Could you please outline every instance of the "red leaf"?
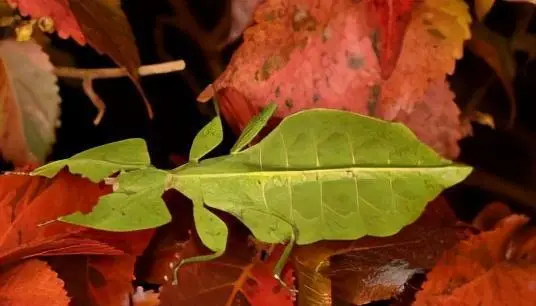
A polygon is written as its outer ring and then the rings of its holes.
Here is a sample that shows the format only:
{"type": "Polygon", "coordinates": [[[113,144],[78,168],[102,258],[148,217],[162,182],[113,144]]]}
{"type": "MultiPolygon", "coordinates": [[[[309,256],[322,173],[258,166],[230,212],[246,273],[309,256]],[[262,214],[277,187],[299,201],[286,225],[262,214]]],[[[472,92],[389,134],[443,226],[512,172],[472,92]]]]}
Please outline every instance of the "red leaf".
{"type": "Polygon", "coordinates": [[[73,305],[88,305],[111,306],[124,305],[128,302],[129,297],[133,290],[132,285],[134,264],[137,257],[125,255],[127,256],[73,256],[58,258],[48,258],[50,264],[65,282],[65,286],[67,291],[72,298],[73,305]]]}
{"type": "Polygon", "coordinates": [[[324,1],[316,0],[269,0],[258,6],[255,15],[256,24],[244,32],[244,42],[236,52],[227,68],[212,85],[219,95],[222,114],[235,131],[244,127],[255,113],[272,101],[279,106],[275,116],[280,119],[304,109],[317,108],[341,109],[389,120],[405,117],[404,122],[414,122],[413,126],[430,127],[421,138],[445,156],[454,157],[458,150],[457,141],[467,132],[458,119],[458,111],[451,94],[444,86],[445,74],[452,72],[456,58],[461,56],[464,40],[468,38],[468,18],[467,7],[461,0],[425,0],[423,4],[411,11],[413,1],[391,0],[389,7],[386,0],[351,1],[347,0],[324,1]],[[375,53],[376,36],[366,21],[372,6],[377,8],[375,21],[391,25],[382,30],[388,39],[380,41],[388,50],[379,56],[384,60],[381,66],[375,53]],[[388,79],[382,78],[381,74],[397,62],[388,79]],[[438,106],[429,96],[440,95],[438,106]],[[398,35],[407,26],[403,40],[398,35]],[[389,18],[385,17],[387,8],[391,10],[389,18]],[[448,123],[445,127],[440,119],[447,119],[448,123]],[[400,21],[393,23],[399,15],[400,21]]]}
{"type": "Polygon", "coordinates": [[[367,19],[371,27],[377,32],[377,38],[376,45],[374,49],[379,59],[379,64],[381,68],[381,75],[383,79],[388,79],[396,66],[402,47],[405,34],[408,25],[411,19],[411,15],[415,0],[367,0],[367,19]]]}
{"type": "Polygon", "coordinates": [[[511,215],[500,222],[496,229],[476,235],[466,241],[462,241],[454,248],[446,252],[428,275],[428,281],[424,283],[422,290],[416,296],[415,306],[424,305],[485,305],[489,306],[500,305],[533,305],[536,298],[536,228],[527,224],[529,218],[518,215],[511,215]]]}
{"type": "Polygon", "coordinates": [[[8,268],[0,273],[0,305],[5,306],[39,305],[60,306],[68,306],[70,300],[63,287],[64,282],[58,278],[56,273],[44,262],[36,259],[32,259],[8,268]]]}
{"type": "Polygon", "coordinates": [[[92,183],[85,179],[61,171],[54,179],[21,175],[0,175],[0,264],[4,264],[28,257],[73,254],[94,254],[121,255],[127,253],[138,255],[143,251],[155,230],[142,231],[123,233],[114,233],[92,230],[59,222],[41,225],[62,216],[78,211],[89,212],[96,203],[99,197],[111,191],[111,187],[92,183]]]}
{"type": "Polygon", "coordinates": [[[109,187],[94,184],[85,179],[62,172],[52,180],[40,177],[9,175],[0,175],[0,234],[0,264],[17,252],[19,258],[41,253],[47,250],[50,251],[48,244],[54,243],[54,249],[59,250],[74,246],[76,250],[86,247],[84,243],[88,243],[88,249],[93,249],[98,242],[91,240],[81,240],[79,244],[67,239],[81,232],[83,228],[57,222],[44,226],[38,225],[79,210],[87,213],[97,201],[99,196],[111,191],[109,187]]]}
{"type": "Polygon", "coordinates": [[[86,44],[86,39],[79,26],[72,12],[69,7],[69,0],[6,0],[10,5],[18,8],[22,15],[26,16],[29,15],[34,18],[49,17],[54,21],[54,26],[59,36],[65,39],[71,37],[78,43],[82,45],[86,44]]]}

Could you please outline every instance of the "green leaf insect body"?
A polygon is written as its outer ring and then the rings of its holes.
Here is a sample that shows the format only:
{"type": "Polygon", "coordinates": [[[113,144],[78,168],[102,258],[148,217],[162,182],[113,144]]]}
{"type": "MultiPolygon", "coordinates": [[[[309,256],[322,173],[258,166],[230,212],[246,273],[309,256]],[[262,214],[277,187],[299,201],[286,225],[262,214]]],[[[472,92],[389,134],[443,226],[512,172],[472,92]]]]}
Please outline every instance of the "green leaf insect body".
{"type": "MultiPolygon", "coordinates": [[[[289,243],[275,268],[274,275],[278,279],[294,244],[308,244],[321,240],[353,240],[367,235],[376,236],[391,236],[418,218],[427,204],[443,190],[465,179],[472,169],[468,166],[456,164],[441,157],[430,148],[419,141],[411,131],[402,124],[388,122],[354,113],[328,109],[310,109],[288,116],[267,136],[258,143],[244,150],[245,140],[228,155],[198,161],[220,142],[213,136],[209,142],[199,137],[193,142],[206,141],[205,150],[197,150],[189,163],[171,171],[161,181],[165,189],[175,188],[191,199],[194,205],[194,218],[196,229],[203,243],[215,253],[183,260],[176,270],[184,264],[214,259],[224,253],[228,234],[226,225],[206,207],[229,212],[246,225],[258,240],[268,243],[289,243]]],[[[267,122],[270,110],[262,113],[243,130],[249,134],[241,138],[251,141],[267,122]]],[[[163,171],[157,169],[158,175],[151,174],[155,180],[163,171]]],[[[132,209],[130,213],[140,213],[132,209]]],[[[143,211],[146,217],[149,211],[143,211]]]]}

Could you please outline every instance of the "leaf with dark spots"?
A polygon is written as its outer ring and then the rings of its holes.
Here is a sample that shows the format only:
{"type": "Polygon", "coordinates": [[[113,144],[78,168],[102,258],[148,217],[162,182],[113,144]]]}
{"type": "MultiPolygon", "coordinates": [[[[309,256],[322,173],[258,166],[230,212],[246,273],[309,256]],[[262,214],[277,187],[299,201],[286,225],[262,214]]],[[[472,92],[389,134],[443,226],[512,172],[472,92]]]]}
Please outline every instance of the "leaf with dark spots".
{"type": "MultiPolygon", "coordinates": [[[[335,297],[348,302],[359,305],[374,301],[388,299],[398,294],[402,291],[407,280],[415,274],[433,266],[436,260],[444,250],[448,249],[465,236],[464,228],[457,226],[457,220],[445,199],[441,197],[428,204],[426,211],[417,221],[403,229],[396,235],[382,238],[372,237],[367,237],[353,241],[326,241],[307,246],[299,246],[293,256],[296,268],[300,292],[307,290],[306,298],[310,301],[324,301],[335,297]]],[[[320,303],[312,305],[328,305],[320,303]]],[[[298,299],[303,298],[298,295],[298,299]]]]}
{"type": "Polygon", "coordinates": [[[453,72],[456,59],[461,57],[464,41],[470,37],[469,24],[471,20],[467,4],[462,0],[372,0],[368,1],[270,0],[260,4],[254,16],[256,23],[244,33],[244,42],[236,51],[226,69],[211,86],[218,93],[221,113],[236,134],[263,108],[270,102],[279,105],[273,120],[279,120],[302,110],[313,108],[340,109],[376,117],[381,119],[431,127],[430,132],[419,135],[439,153],[448,158],[456,157],[452,152],[458,152],[458,140],[467,134],[456,113],[457,105],[442,92],[440,107],[434,107],[433,94],[437,93],[437,84],[445,81],[445,75],[453,72]],[[373,28],[366,21],[371,17],[373,28]],[[448,121],[443,127],[440,118],[448,121]],[[390,76],[385,80],[386,71],[390,76]],[[381,53],[379,63],[377,53],[381,53]]]}

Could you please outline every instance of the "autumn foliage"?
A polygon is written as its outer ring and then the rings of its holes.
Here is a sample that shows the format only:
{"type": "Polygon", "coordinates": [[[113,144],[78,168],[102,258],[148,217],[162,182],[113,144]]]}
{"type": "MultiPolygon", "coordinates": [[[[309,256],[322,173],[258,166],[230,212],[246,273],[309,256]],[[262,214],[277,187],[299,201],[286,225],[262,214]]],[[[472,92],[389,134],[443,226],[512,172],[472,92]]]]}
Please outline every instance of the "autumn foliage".
{"type": "MultiPolygon", "coordinates": [[[[0,306],[48,305],[135,306],[177,305],[196,306],[293,306],[365,305],[379,301],[395,305],[483,305],[536,305],[536,229],[534,225],[536,173],[534,127],[518,118],[524,116],[516,80],[527,74],[534,80],[532,61],[536,58],[536,36],[530,32],[535,1],[451,0],[233,0],[197,7],[182,0],[166,0],[166,9],[175,15],[162,15],[150,9],[152,3],[142,3],[147,12],[137,15],[125,9],[128,1],[112,0],[0,0],[0,26],[6,33],[0,41],[0,151],[2,159],[0,181],[0,306]],[[210,253],[194,228],[192,204],[180,193],[168,190],[163,196],[173,220],[160,228],[125,232],[103,231],[64,223],[56,219],[77,212],[90,213],[100,198],[116,190],[115,174],[98,184],[65,169],[52,179],[30,175],[31,170],[63,154],[54,145],[65,103],[77,103],[66,98],[65,89],[81,91],[98,110],[93,122],[97,125],[105,118],[109,95],[96,86],[96,80],[128,77],[133,95],[139,98],[149,119],[167,118],[162,104],[173,103],[208,118],[216,113],[209,102],[217,102],[219,113],[236,138],[260,111],[273,102],[279,107],[260,136],[265,135],[287,116],[312,108],[340,109],[406,125],[423,142],[444,157],[486,169],[487,157],[503,149],[492,140],[475,160],[461,141],[481,134],[483,128],[503,136],[527,147],[529,159],[520,178],[501,178],[479,171],[456,193],[446,192],[429,203],[421,216],[394,235],[300,245],[293,250],[282,274],[287,288],[274,278],[273,270],[285,247],[281,244],[270,245],[259,243],[245,226],[224,212],[216,212],[231,229],[225,254],[215,260],[187,265],[179,270],[178,285],[172,284],[174,269],[183,259],[210,253]],[[152,99],[148,87],[141,77],[176,72],[189,89],[181,101],[152,99]],[[167,53],[164,27],[176,28],[184,37],[180,38],[199,49],[185,54],[202,56],[199,70],[167,53]],[[66,41],[76,46],[67,50],[84,50],[105,57],[119,68],[95,69],[64,67],[57,63],[76,63],[63,45],[66,41]],[[159,65],[143,60],[142,32],[133,26],[145,14],[155,14],[149,53],[158,53],[159,65]],[[516,10],[507,31],[496,6],[516,10]],[[467,205],[476,199],[469,186],[486,191],[485,205],[467,205]],[[458,73],[461,60],[478,63],[458,73]],[[219,19],[210,30],[199,19],[219,19]],[[222,60],[228,52],[233,54],[228,61],[222,60]],[[216,18],[210,7],[223,15],[216,18]]],[[[186,149],[170,151],[151,148],[153,161],[167,166],[185,163],[186,149]]],[[[152,137],[175,142],[166,127],[164,133],[151,131],[152,137]]],[[[122,87],[112,89],[120,101],[122,87]]]]}

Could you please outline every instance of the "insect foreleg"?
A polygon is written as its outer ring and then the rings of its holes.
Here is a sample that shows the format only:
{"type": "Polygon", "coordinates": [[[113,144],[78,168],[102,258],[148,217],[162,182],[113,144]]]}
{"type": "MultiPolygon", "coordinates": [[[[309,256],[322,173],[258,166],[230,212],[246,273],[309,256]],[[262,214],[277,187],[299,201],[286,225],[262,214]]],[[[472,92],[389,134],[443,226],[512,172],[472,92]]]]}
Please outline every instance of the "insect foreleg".
{"type": "Polygon", "coordinates": [[[207,255],[197,256],[181,260],[179,264],[173,269],[173,278],[172,285],[178,285],[178,273],[181,268],[182,267],[187,264],[195,263],[204,262],[210,261],[219,257],[222,256],[225,250],[223,250],[207,255]]]}
{"type": "Polygon", "coordinates": [[[273,271],[273,275],[275,279],[277,279],[282,287],[286,288],[292,292],[296,294],[297,290],[292,288],[285,283],[281,276],[282,271],[288,261],[288,259],[295,244],[296,239],[296,235],[294,231],[292,229],[290,238],[281,256],[275,266],[273,271]]]}

